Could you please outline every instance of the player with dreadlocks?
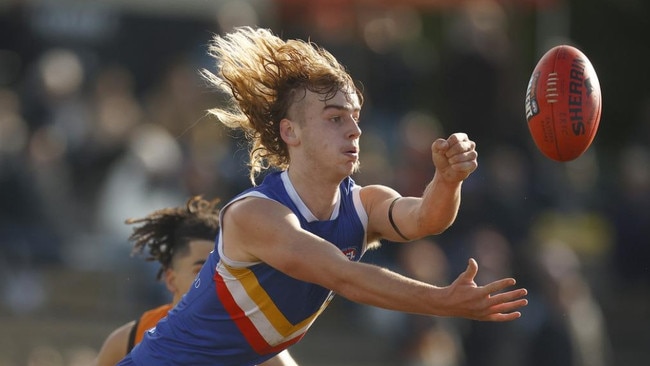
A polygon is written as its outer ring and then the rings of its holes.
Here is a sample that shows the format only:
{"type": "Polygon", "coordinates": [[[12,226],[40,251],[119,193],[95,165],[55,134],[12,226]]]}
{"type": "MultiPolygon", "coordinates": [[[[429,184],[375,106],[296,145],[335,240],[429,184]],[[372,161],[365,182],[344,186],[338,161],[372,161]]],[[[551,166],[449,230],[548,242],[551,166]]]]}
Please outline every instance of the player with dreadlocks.
{"type": "Polygon", "coordinates": [[[185,206],[160,209],[142,218],[134,218],[126,220],[126,224],[135,225],[129,240],[135,243],[131,255],[142,255],[148,249],[147,261],[158,261],[161,266],[155,279],[163,281],[172,295],[172,302],[147,311],[139,319],[131,321],[114,330],[104,342],[96,360],[98,366],[109,365],[113,366],[127,354],[142,338],[145,331],[151,328],[173,308],[187,291],[212,249],[219,225],[218,199],[207,201],[198,195],[189,199],[185,206]]]}

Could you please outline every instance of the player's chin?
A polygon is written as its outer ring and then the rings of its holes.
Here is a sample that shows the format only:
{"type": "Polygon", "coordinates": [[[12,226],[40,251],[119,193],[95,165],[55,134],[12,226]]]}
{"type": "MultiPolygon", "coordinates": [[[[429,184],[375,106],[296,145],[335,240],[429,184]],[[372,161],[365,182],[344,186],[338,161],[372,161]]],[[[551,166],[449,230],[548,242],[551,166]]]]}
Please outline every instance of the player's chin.
{"type": "Polygon", "coordinates": [[[354,157],[346,156],[345,159],[342,159],[338,161],[342,168],[349,172],[348,173],[348,174],[355,173],[359,170],[360,162],[358,158],[354,157]]]}
{"type": "Polygon", "coordinates": [[[336,174],[340,175],[341,179],[345,177],[350,176],[359,171],[359,163],[357,162],[347,161],[345,162],[341,162],[336,169],[336,174]]]}
{"type": "Polygon", "coordinates": [[[351,162],[348,164],[349,170],[348,176],[349,175],[356,173],[360,171],[360,161],[358,160],[351,162]]]}

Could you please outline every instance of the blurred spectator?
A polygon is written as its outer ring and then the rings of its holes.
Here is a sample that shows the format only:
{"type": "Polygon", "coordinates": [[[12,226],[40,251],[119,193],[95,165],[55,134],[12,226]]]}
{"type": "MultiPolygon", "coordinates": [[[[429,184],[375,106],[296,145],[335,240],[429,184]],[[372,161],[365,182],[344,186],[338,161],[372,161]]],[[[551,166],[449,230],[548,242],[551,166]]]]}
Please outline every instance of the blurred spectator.
{"type": "Polygon", "coordinates": [[[601,307],[591,292],[591,287],[583,273],[579,257],[571,247],[560,240],[543,241],[535,253],[538,289],[541,291],[531,297],[532,310],[536,310],[538,314],[532,314],[537,323],[529,341],[528,357],[522,364],[534,366],[538,365],[577,366],[601,366],[610,365],[613,359],[610,341],[601,307]]]}
{"type": "Polygon", "coordinates": [[[442,65],[444,72],[442,82],[449,119],[447,129],[454,131],[463,131],[473,138],[484,153],[490,151],[495,143],[517,143],[521,141],[520,137],[527,133],[525,124],[520,122],[521,114],[514,107],[511,83],[515,76],[516,66],[513,62],[518,58],[512,56],[513,50],[509,34],[509,20],[505,9],[501,2],[490,0],[464,1],[452,14],[446,32],[445,54],[442,65]]]}
{"type": "Polygon", "coordinates": [[[614,226],[616,243],[613,262],[616,272],[626,284],[646,286],[650,283],[650,271],[647,266],[650,261],[650,245],[648,245],[650,236],[650,147],[639,144],[633,144],[626,147],[620,152],[615,189],[610,198],[610,218],[614,226]]]}
{"type": "Polygon", "coordinates": [[[30,138],[27,124],[20,112],[21,102],[17,94],[8,89],[0,89],[0,253],[0,257],[5,259],[11,266],[52,264],[60,261],[60,236],[47,213],[42,192],[36,181],[30,154],[30,138]]]}
{"type": "MultiPolygon", "coordinates": [[[[523,335],[523,324],[526,320],[522,318],[522,322],[491,324],[484,322],[466,321],[459,326],[463,341],[463,346],[466,351],[466,365],[477,366],[509,366],[528,365],[523,361],[524,353],[521,347],[525,345],[523,335]]],[[[480,286],[498,278],[513,277],[520,277],[515,273],[516,267],[513,245],[504,233],[498,227],[483,223],[477,222],[472,230],[468,231],[465,236],[462,245],[468,250],[460,255],[463,259],[467,256],[475,258],[479,264],[479,269],[475,282],[480,286]]],[[[522,313],[524,318],[528,316],[528,309],[522,313]]]]}
{"type": "Polygon", "coordinates": [[[511,244],[516,256],[528,233],[529,226],[539,205],[539,201],[534,188],[534,182],[531,175],[534,170],[530,160],[523,150],[515,146],[503,143],[493,145],[492,149],[486,150],[481,149],[481,144],[476,144],[479,152],[479,167],[476,172],[476,176],[470,178],[465,185],[466,196],[463,200],[462,209],[455,224],[450,228],[449,233],[460,236],[476,227],[478,222],[488,224],[500,230],[511,244]]]}
{"type": "MultiPolygon", "coordinates": [[[[458,320],[454,319],[431,317],[409,314],[405,314],[399,333],[400,352],[399,357],[399,364],[407,366],[458,366],[465,365],[465,353],[458,325],[458,320]]],[[[450,275],[450,266],[445,254],[436,242],[431,239],[421,239],[408,244],[400,245],[397,255],[398,263],[404,274],[413,278],[432,284],[440,286],[447,285],[452,277],[450,275]]],[[[479,268],[480,275],[483,268],[479,268]]]]}
{"type": "Polygon", "coordinates": [[[131,131],[128,140],[128,147],[124,154],[109,168],[104,184],[100,187],[95,226],[98,239],[92,248],[84,248],[85,242],[77,242],[77,258],[88,268],[112,268],[119,265],[126,277],[130,274],[135,275],[125,290],[125,296],[132,311],[136,311],[143,307],[149,307],[161,302],[166,294],[164,289],[151,287],[149,281],[142,280],[151,274],[152,268],[144,268],[133,262],[124,260],[130,252],[130,246],[128,242],[129,228],[123,224],[127,216],[142,216],[161,207],[178,206],[188,195],[179,177],[182,169],[183,157],[179,143],[161,126],[144,122],[131,131]],[[104,254],[98,258],[97,253],[104,254]]]}
{"type": "Polygon", "coordinates": [[[130,229],[123,224],[126,215],[135,216],[143,216],[160,207],[166,207],[177,206],[187,195],[178,177],[182,167],[183,157],[181,149],[178,143],[168,131],[159,125],[146,123],[138,126],[130,132],[128,148],[109,170],[106,180],[101,190],[97,216],[98,222],[97,226],[109,242],[123,244],[122,249],[130,250],[127,239],[130,229]]]}
{"type": "Polygon", "coordinates": [[[92,114],[85,122],[88,132],[82,146],[69,156],[74,179],[75,191],[78,200],[82,202],[85,212],[81,215],[81,219],[87,220],[89,229],[94,230],[94,220],[100,188],[107,177],[109,168],[124,152],[128,146],[128,140],[132,130],[146,119],[146,115],[135,94],[135,87],[132,73],[121,65],[110,64],[101,66],[92,82],[89,105],[92,114]]]}
{"type": "Polygon", "coordinates": [[[395,133],[398,138],[396,142],[393,157],[393,165],[396,179],[395,188],[404,196],[419,196],[426,185],[433,177],[435,169],[422,169],[431,159],[432,153],[431,146],[433,141],[438,138],[443,138],[447,135],[434,115],[414,111],[410,111],[401,119],[395,129],[395,133]]]}
{"type": "Polygon", "coordinates": [[[220,124],[213,118],[207,115],[206,111],[220,102],[220,96],[207,88],[200,79],[196,67],[187,59],[181,58],[173,63],[162,77],[160,83],[148,93],[145,99],[146,112],[152,122],[161,126],[168,130],[173,138],[177,140],[183,152],[184,157],[182,173],[178,178],[183,182],[190,194],[201,194],[225,197],[229,197],[237,192],[242,185],[248,185],[247,176],[243,161],[236,160],[236,150],[243,147],[236,145],[220,124]],[[240,164],[239,170],[235,165],[240,164]]]}

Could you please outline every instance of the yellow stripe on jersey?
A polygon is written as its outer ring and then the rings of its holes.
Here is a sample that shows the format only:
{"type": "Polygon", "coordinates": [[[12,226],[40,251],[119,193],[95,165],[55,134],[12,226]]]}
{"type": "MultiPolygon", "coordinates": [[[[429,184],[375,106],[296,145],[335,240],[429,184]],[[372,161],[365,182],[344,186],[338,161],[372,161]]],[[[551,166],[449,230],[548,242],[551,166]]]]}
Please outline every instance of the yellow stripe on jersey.
{"type": "Polygon", "coordinates": [[[275,304],[266,291],[262,288],[253,272],[247,268],[237,268],[229,266],[221,261],[217,269],[225,279],[229,277],[226,281],[226,285],[237,304],[244,312],[264,339],[271,345],[275,345],[303,334],[328,305],[330,298],[313,314],[299,323],[294,325],[286,318],[275,304]],[[219,271],[219,267],[223,268],[230,275],[226,277],[224,271],[219,271]]]}

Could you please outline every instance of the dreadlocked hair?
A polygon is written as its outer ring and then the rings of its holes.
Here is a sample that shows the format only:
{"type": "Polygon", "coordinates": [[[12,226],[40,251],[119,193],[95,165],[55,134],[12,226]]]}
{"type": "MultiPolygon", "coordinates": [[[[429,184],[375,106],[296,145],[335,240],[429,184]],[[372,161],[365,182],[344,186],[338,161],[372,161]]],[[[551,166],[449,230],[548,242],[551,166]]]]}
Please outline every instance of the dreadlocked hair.
{"type": "Polygon", "coordinates": [[[273,167],[280,169],[287,169],[289,162],[288,147],[280,137],[279,122],[286,117],[290,107],[296,101],[308,90],[322,95],[325,100],[333,98],[339,90],[344,90],[356,93],[362,103],[362,95],[345,69],[330,53],[311,42],[296,40],[283,41],[266,29],[254,29],[250,27],[238,27],[231,33],[222,36],[215,36],[209,46],[209,54],[217,60],[217,74],[204,70],[200,71],[209,84],[225,94],[228,101],[227,106],[212,109],[208,111],[227,127],[242,130],[249,143],[249,179],[255,186],[255,177],[264,170],[273,167]]]}
{"type": "Polygon", "coordinates": [[[167,208],[156,211],[143,218],[133,218],[125,220],[125,224],[141,224],[134,228],[129,240],[135,242],[132,251],[132,255],[141,254],[148,248],[147,261],[157,261],[162,265],[156,277],[159,281],[164,271],[171,267],[173,258],[177,255],[189,253],[189,241],[198,239],[215,240],[219,226],[219,210],[217,206],[219,199],[208,201],[199,196],[194,196],[188,200],[184,207],[167,208]]]}

